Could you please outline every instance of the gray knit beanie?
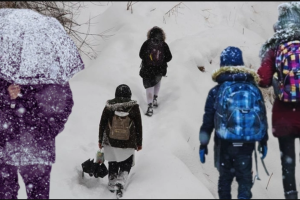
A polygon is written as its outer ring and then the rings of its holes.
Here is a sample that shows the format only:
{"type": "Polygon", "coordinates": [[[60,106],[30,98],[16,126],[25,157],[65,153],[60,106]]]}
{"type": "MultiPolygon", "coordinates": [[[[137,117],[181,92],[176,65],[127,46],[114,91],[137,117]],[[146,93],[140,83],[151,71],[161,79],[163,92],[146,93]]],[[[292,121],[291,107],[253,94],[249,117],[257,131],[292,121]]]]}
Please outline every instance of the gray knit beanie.
{"type": "Polygon", "coordinates": [[[296,26],[300,28],[300,3],[298,2],[289,2],[287,3],[283,3],[278,6],[278,10],[279,14],[278,17],[278,21],[274,24],[273,28],[275,32],[279,30],[290,28],[294,26],[296,26]]]}

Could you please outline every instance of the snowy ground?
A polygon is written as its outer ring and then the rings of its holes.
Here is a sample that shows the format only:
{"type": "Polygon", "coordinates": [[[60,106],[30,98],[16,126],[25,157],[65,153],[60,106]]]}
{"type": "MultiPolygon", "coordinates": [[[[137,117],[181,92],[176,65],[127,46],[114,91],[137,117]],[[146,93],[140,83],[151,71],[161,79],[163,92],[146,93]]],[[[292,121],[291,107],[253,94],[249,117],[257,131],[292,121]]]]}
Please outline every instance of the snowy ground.
{"type": "MultiPolygon", "coordinates": [[[[142,115],[144,135],[143,150],[136,154],[136,164],[130,175],[124,198],[183,198],[187,199],[196,198],[218,198],[217,190],[218,172],[213,166],[213,140],[210,144],[206,164],[202,165],[199,160],[198,151],[199,145],[198,134],[204,111],[204,105],[208,92],[215,84],[211,79],[211,72],[219,66],[220,52],[228,46],[237,46],[243,51],[243,55],[246,66],[257,69],[260,63],[258,55],[260,47],[273,33],[272,26],[277,20],[277,6],[282,2],[186,2],[174,13],[169,16],[164,14],[179,2],[139,2],[133,5],[133,14],[126,10],[126,2],[119,2],[107,3],[101,2],[102,6],[97,6],[92,3],[86,3],[90,6],[84,11],[78,20],[86,20],[90,14],[96,17],[91,31],[99,33],[111,28],[112,37],[104,41],[99,41],[101,52],[96,60],[89,60],[83,56],[86,65],[86,69],[73,78],[71,82],[75,105],[65,129],[57,138],[57,161],[53,168],[51,176],[51,189],[50,198],[85,198],[106,199],[115,197],[106,188],[108,178],[98,179],[87,177],[81,179],[81,163],[90,158],[94,158],[97,149],[98,129],[99,122],[106,100],[114,97],[115,89],[118,85],[125,83],[131,88],[133,94],[132,98],[138,101],[142,113],[147,111],[146,96],[139,73],[140,59],[138,55],[141,45],[145,41],[147,31],[155,25],[164,28],[167,37],[166,41],[169,45],[174,58],[169,64],[167,78],[162,79],[162,85],[159,97],[159,108],[155,110],[152,118],[142,115]],[[205,66],[207,72],[201,73],[196,66],[205,66]]],[[[270,127],[269,153],[265,161],[269,171],[273,175],[266,190],[269,179],[259,161],[259,173],[262,180],[256,182],[253,188],[253,198],[269,198],[273,199],[284,198],[283,193],[281,173],[280,154],[277,140],[272,135],[270,127]]],[[[22,182],[19,198],[26,198],[24,186],[22,182]]],[[[232,187],[233,199],[237,196],[237,185],[235,182],[232,187]]],[[[268,105],[269,122],[271,126],[271,106],[268,105]]],[[[297,182],[299,185],[299,173],[297,172],[297,182]]]]}

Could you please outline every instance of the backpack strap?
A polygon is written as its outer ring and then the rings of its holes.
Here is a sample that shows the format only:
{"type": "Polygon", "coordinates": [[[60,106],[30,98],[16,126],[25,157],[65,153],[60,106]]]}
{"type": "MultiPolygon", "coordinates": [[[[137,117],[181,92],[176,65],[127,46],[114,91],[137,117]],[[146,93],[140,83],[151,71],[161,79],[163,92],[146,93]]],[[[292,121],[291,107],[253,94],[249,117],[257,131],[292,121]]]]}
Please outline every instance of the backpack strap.
{"type": "Polygon", "coordinates": [[[281,60],[279,64],[277,60],[277,56],[283,56],[282,55],[282,50],[280,54],[281,55],[278,55],[279,49],[280,47],[281,49],[281,45],[278,45],[275,51],[275,67],[277,71],[278,76],[278,80],[281,84],[282,83],[283,77],[282,71],[280,66],[282,61],[281,60]]]}

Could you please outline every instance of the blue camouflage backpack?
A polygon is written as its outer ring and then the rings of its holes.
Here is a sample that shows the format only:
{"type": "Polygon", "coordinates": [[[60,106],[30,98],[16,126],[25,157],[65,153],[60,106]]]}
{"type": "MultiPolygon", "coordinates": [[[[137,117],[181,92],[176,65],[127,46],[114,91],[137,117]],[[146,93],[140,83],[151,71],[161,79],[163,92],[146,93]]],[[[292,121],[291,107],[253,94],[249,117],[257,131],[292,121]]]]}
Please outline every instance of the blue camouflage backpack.
{"type": "Polygon", "coordinates": [[[268,124],[267,126],[266,110],[263,97],[261,92],[257,86],[253,83],[249,82],[239,82],[225,81],[220,87],[217,94],[215,104],[214,104],[216,111],[214,118],[215,127],[216,133],[219,138],[233,142],[252,142],[261,141],[267,132],[268,124]]]}

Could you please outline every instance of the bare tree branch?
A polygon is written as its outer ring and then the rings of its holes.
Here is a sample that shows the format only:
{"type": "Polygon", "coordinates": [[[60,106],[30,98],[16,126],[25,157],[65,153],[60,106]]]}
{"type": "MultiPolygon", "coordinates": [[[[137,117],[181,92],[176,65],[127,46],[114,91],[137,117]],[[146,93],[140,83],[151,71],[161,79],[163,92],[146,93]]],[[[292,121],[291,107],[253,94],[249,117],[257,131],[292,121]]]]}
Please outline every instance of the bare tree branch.
{"type": "Polygon", "coordinates": [[[168,11],[164,14],[163,18],[163,22],[166,23],[166,21],[165,16],[169,16],[170,17],[172,15],[178,16],[178,13],[183,14],[179,12],[179,9],[183,7],[180,6],[183,5],[187,7],[183,2],[180,2],[174,6],[168,11]]]}
{"type": "MultiPolygon", "coordinates": [[[[92,18],[90,17],[88,21],[84,23],[77,23],[75,19],[80,15],[81,10],[88,6],[83,2],[76,2],[54,1],[0,1],[0,8],[17,8],[30,9],[47,16],[53,17],[59,21],[62,25],[66,31],[74,41],[77,46],[78,51],[86,55],[91,59],[96,58],[98,53],[95,49],[97,45],[93,45],[97,42],[87,40],[92,37],[95,40],[102,39],[106,39],[113,35],[107,35],[112,29],[107,30],[101,33],[90,33],[90,29],[92,24],[92,19],[96,18],[98,15],[92,18]],[[83,25],[88,25],[86,33],[77,30],[83,25]]],[[[99,3],[97,4],[93,1],[93,5],[98,6],[106,6],[99,3]]]]}
{"type": "Polygon", "coordinates": [[[133,13],[133,5],[137,3],[138,1],[137,2],[129,1],[128,0],[127,6],[127,10],[131,10],[131,13],[133,13]]]}

